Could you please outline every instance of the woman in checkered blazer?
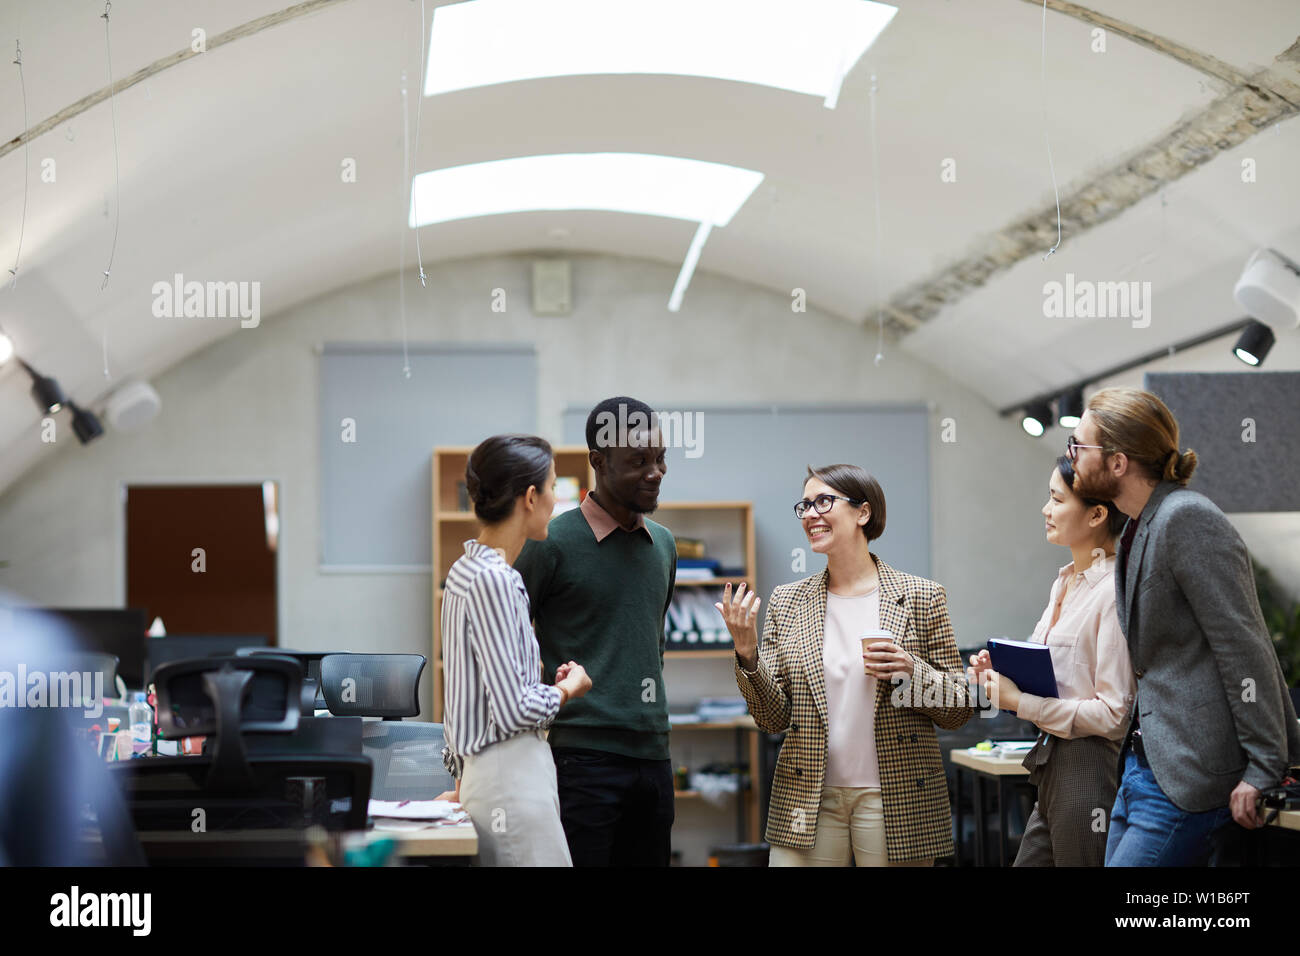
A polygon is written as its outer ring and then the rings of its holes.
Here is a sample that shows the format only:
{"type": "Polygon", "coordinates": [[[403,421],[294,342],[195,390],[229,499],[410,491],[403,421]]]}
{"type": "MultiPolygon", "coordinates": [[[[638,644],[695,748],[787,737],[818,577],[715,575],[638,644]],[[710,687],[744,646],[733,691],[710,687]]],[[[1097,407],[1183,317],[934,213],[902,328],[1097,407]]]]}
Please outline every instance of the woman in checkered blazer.
{"type": "Polygon", "coordinates": [[[974,695],[964,676],[941,585],[893,569],[869,551],[869,544],[885,531],[885,499],[879,484],[865,470],[849,464],[809,469],[802,500],[794,506],[813,551],[827,556],[827,570],[773,590],[759,646],[756,624],[760,599],[741,585],[733,598],[729,585],[719,605],[736,647],[735,680],[758,726],[767,733],[787,733],[774,772],[766,833],[771,865],[844,866],[926,865],[953,852],[951,811],[945,774],[934,728],[957,729],[974,714],[974,695]]]}

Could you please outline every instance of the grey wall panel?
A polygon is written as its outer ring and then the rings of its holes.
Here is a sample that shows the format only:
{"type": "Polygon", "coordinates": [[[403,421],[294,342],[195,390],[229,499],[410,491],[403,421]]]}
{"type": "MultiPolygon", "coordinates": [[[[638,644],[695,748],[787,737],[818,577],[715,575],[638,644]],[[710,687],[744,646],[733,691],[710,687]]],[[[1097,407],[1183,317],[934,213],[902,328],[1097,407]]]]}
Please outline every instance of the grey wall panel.
{"type": "Polygon", "coordinates": [[[1239,373],[1147,373],[1143,386],[1158,395],[1169,407],[1179,422],[1181,447],[1194,449],[1198,457],[1198,466],[1189,486],[1210,498],[1225,512],[1292,512],[1300,510],[1300,372],[1266,372],[1257,370],[1239,373]]]}
{"type": "Polygon", "coordinates": [[[472,445],[493,434],[508,432],[536,433],[537,359],[532,346],[412,345],[408,348],[411,378],[403,375],[403,351],[400,344],[326,344],[320,362],[321,563],[325,566],[419,567],[429,565],[431,557],[431,453],[436,445],[472,445]],[[343,442],[341,421],[347,417],[356,421],[356,443],[343,442]]]}
{"type": "MultiPolygon", "coordinates": [[[[842,463],[859,464],[876,477],[886,494],[886,532],[871,548],[885,562],[903,571],[927,577],[930,572],[930,494],[927,411],[922,405],[880,406],[825,406],[706,407],[689,409],[703,415],[701,455],[688,459],[683,448],[671,448],[660,501],[709,500],[752,500],[755,506],[759,593],[766,597],[774,587],[824,569],[825,559],[812,554],[791,506],[801,497],[806,467],[842,463]],[[792,550],[804,548],[806,571],[792,571],[792,550]]],[[[588,408],[568,408],[564,415],[565,443],[583,444],[588,408]]],[[[685,410],[683,406],[643,399],[660,411],[685,410]]]]}

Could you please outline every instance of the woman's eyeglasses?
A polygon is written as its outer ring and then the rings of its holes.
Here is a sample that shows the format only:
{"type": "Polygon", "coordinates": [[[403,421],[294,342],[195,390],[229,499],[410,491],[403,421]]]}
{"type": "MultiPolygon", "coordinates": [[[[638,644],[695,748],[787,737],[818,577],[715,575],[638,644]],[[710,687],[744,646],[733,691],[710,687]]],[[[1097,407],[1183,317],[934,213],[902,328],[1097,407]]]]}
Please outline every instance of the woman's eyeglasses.
{"type": "Polygon", "coordinates": [[[1070,435],[1067,439],[1067,457],[1072,462],[1077,462],[1078,450],[1082,448],[1093,448],[1104,449],[1104,446],[1079,443],[1074,436],[1070,435]]]}
{"type": "Polygon", "coordinates": [[[864,500],[828,494],[821,494],[812,500],[802,499],[793,506],[796,517],[802,521],[810,509],[815,509],[816,513],[825,514],[832,508],[835,501],[843,500],[855,506],[862,504],[864,500]]]}

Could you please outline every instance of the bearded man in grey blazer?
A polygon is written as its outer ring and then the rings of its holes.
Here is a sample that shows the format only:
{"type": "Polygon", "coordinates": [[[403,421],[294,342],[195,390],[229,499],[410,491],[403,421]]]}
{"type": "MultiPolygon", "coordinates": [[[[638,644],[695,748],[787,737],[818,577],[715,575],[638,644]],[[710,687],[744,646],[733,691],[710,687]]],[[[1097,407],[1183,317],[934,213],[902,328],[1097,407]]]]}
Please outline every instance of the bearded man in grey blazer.
{"type": "Polygon", "coordinates": [[[1117,609],[1139,687],[1120,759],[1121,782],[1111,814],[1105,860],[1107,866],[1181,866],[1206,864],[1220,829],[1235,822],[1248,830],[1260,826],[1259,791],[1279,784],[1290,768],[1300,763],[1300,727],[1262,615],[1245,543],[1220,509],[1204,496],[1185,487],[1198,462],[1194,451],[1179,452],[1179,424],[1156,395],[1136,389],[1112,388],[1096,392],[1068,442],[1079,495],[1111,501],[1127,516],[1116,568],[1117,609]]]}

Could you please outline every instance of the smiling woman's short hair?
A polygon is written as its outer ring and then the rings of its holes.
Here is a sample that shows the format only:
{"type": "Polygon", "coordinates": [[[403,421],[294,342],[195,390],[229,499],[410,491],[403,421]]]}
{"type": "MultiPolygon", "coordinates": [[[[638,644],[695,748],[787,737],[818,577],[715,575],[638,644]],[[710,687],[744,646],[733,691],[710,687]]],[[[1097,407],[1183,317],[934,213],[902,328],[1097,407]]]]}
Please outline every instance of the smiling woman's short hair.
{"type": "Polygon", "coordinates": [[[1115,505],[1112,501],[1080,496],[1074,490],[1075,469],[1067,456],[1060,456],[1057,460],[1057,471],[1070,493],[1081,499],[1085,505],[1089,507],[1101,506],[1107,509],[1107,522],[1106,526],[1109,537],[1113,539],[1121,534],[1127,518],[1115,505]]]}
{"type": "Polygon", "coordinates": [[[883,490],[875,478],[859,466],[847,464],[835,464],[816,468],[808,465],[805,483],[815,477],[843,496],[869,505],[870,515],[868,522],[862,529],[868,542],[878,539],[884,534],[886,519],[886,508],[883,490]]]}

